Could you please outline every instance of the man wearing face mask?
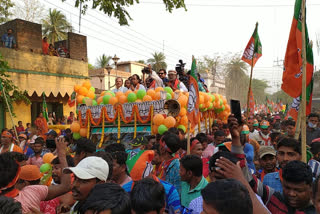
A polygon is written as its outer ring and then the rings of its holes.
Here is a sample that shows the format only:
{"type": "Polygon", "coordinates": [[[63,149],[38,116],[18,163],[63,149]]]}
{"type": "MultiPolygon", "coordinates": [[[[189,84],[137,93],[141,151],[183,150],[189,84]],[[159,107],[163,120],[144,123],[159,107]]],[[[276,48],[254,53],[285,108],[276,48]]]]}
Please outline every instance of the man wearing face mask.
{"type": "Polygon", "coordinates": [[[309,113],[308,120],[307,133],[306,140],[308,145],[310,145],[313,139],[320,138],[320,130],[317,126],[319,122],[319,115],[315,113],[311,113],[310,115],[309,113]]]}

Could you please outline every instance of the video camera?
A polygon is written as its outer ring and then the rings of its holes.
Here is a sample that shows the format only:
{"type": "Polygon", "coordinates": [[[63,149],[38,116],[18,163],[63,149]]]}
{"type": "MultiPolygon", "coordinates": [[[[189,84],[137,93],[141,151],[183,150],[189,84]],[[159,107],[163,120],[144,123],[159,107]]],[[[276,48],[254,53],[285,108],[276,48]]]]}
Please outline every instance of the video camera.
{"type": "Polygon", "coordinates": [[[176,70],[178,75],[183,75],[184,71],[184,66],[185,68],[186,63],[183,63],[183,60],[180,59],[179,62],[179,64],[176,64],[175,70],[176,70]]]}
{"type": "Polygon", "coordinates": [[[144,74],[150,74],[150,70],[149,67],[145,67],[140,71],[144,74]]]}

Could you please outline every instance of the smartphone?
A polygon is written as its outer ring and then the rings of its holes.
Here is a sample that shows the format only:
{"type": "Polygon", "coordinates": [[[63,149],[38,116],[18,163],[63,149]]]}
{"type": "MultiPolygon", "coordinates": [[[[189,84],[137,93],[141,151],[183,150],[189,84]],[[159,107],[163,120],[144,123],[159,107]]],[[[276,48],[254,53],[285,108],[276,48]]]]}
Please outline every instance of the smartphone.
{"type": "Polygon", "coordinates": [[[231,112],[238,121],[239,125],[243,124],[242,123],[241,109],[240,102],[239,100],[231,100],[230,103],[231,108],[231,112]]]}

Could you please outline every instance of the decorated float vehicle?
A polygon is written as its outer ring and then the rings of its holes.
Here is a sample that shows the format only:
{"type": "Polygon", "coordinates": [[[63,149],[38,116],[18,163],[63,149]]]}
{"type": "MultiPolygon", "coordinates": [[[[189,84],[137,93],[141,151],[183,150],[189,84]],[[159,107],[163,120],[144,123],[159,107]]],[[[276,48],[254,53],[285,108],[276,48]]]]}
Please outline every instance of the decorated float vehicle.
{"type": "MultiPolygon", "coordinates": [[[[87,137],[98,143],[99,147],[111,142],[120,142],[128,145],[136,136],[145,135],[143,136],[162,134],[170,128],[175,127],[187,132],[188,123],[187,108],[189,93],[187,92],[174,91],[169,87],[159,87],[155,89],[131,91],[113,93],[112,91],[103,91],[98,97],[89,81],[85,81],[81,86],[77,84],[74,88],[76,93],[77,111],[78,121],[73,122],[70,127],[73,132],[74,139],[78,139],[81,137],[87,137]]],[[[227,118],[230,113],[230,108],[225,98],[218,94],[199,92],[199,110],[201,113],[198,129],[191,129],[190,133],[196,134],[198,131],[207,132],[216,118],[226,122],[227,118]]]]}

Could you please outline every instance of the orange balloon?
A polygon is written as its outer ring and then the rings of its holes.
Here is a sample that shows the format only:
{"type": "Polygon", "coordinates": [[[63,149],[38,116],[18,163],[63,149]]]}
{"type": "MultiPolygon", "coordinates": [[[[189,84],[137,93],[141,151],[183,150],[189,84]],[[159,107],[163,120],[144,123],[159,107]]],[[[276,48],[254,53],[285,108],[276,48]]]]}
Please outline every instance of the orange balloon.
{"type": "Polygon", "coordinates": [[[158,126],[157,125],[153,125],[152,130],[152,134],[157,134],[158,132],[158,126]]]}
{"type": "Polygon", "coordinates": [[[79,91],[79,89],[82,87],[80,85],[76,85],[74,86],[74,90],[77,94],[79,91]]]}
{"type": "Polygon", "coordinates": [[[163,124],[164,120],[164,116],[161,114],[156,114],[157,115],[154,115],[153,119],[153,123],[157,126],[161,126],[159,125],[163,124]]]}
{"type": "Polygon", "coordinates": [[[147,92],[147,96],[148,95],[153,98],[151,99],[154,99],[156,93],[155,90],[151,89],[150,88],[147,92]]]}
{"type": "Polygon", "coordinates": [[[205,103],[209,102],[210,99],[209,94],[208,96],[205,92],[204,94],[204,101],[205,103]]]}
{"type": "Polygon", "coordinates": [[[89,90],[86,96],[92,99],[94,99],[95,95],[95,93],[93,91],[89,90]]]}
{"type": "Polygon", "coordinates": [[[127,90],[125,93],[126,96],[129,96],[127,95],[133,92],[131,90],[127,90]]]}
{"type": "Polygon", "coordinates": [[[88,92],[88,89],[85,87],[80,87],[79,92],[80,95],[86,96],[88,92]]]}
{"type": "Polygon", "coordinates": [[[134,102],[138,102],[141,103],[143,101],[140,99],[138,99],[134,102]]]}
{"type": "Polygon", "coordinates": [[[188,124],[188,118],[186,114],[185,116],[181,117],[180,122],[180,124],[187,126],[188,124]]]}
{"type": "Polygon", "coordinates": [[[103,96],[101,96],[97,99],[97,103],[100,104],[103,100],[103,96]]]}
{"type": "Polygon", "coordinates": [[[181,95],[178,99],[179,104],[180,102],[181,107],[182,107],[186,106],[188,101],[188,97],[185,95],[181,95]]]}
{"type": "Polygon", "coordinates": [[[181,117],[186,115],[187,113],[187,112],[186,108],[183,107],[180,109],[179,116],[181,116],[181,117]]]}
{"type": "Polygon", "coordinates": [[[91,87],[91,84],[89,80],[88,80],[84,82],[83,82],[82,86],[88,89],[88,91],[91,87]]]}
{"type": "Polygon", "coordinates": [[[161,98],[161,92],[156,92],[154,98],[154,100],[160,100],[161,98]]]}
{"type": "Polygon", "coordinates": [[[204,104],[204,96],[203,95],[199,95],[199,102],[200,104],[204,104]]]}
{"type": "Polygon", "coordinates": [[[82,137],[86,137],[87,135],[87,128],[81,128],[79,131],[80,136],[82,137]]]}
{"type": "Polygon", "coordinates": [[[169,117],[165,118],[163,124],[164,122],[164,124],[168,129],[174,127],[176,123],[176,122],[175,118],[171,116],[167,116],[169,117]]]}
{"type": "Polygon", "coordinates": [[[79,132],[80,128],[80,126],[79,122],[73,122],[70,126],[71,131],[74,133],[75,133],[79,132]]]}
{"type": "Polygon", "coordinates": [[[227,104],[227,100],[224,96],[223,98],[222,96],[223,104],[227,104]]]}
{"type": "Polygon", "coordinates": [[[215,103],[218,99],[219,101],[219,95],[217,94],[213,94],[215,97],[215,103]]]}
{"type": "Polygon", "coordinates": [[[209,101],[205,103],[204,104],[204,108],[209,108],[210,106],[210,102],[209,101]]]}
{"type": "Polygon", "coordinates": [[[123,95],[124,95],[124,93],[120,91],[117,91],[119,92],[115,92],[117,93],[115,94],[117,98],[118,98],[123,95]]]}
{"type": "Polygon", "coordinates": [[[82,95],[77,95],[76,99],[77,103],[82,103],[82,102],[84,98],[84,96],[82,95]]]}
{"type": "Polygon", "coordinates": [[[42,159],[43,163],[49,163],[49,165],[52,161],[56,156],[55,156],[51,153],[47,153],[43,155],[42,159]]]}
{"type": "Polygon", "coordinates": [[[227,104],[225,104],[225,110],[226,112],[230,112],[230,106],[227,104]]]}
{"type": "Polygon", "coordinates": [[[148,101],[152,101],[153,100],[151,96],[147,95],[146,94],[143,98],[143,99],[144,102],[148,101]]]}
{"type": "Polygon", "coordinates": [[[103,97],[105,95],[106,91],[102,91],[100,95],[101,96],[103,97]]]}
{"type": "Polygon", "coordinates": [[[118,99],[119,103],[123,104],[126,103],[127,103],[127,96],[125,95],[121,95],[118,99]]]}
{"type": "Polygon", "coordinates": [[[157,87],[155,90],[155,92],[158,92],[163,91],[165,90],[161,87],[157,87]]]}
{"type": "Polygon", "coordinates": [[[111,97],[109,100],[109,104],[114,105],[117,103],[118,103],[118,98],[116,97],[111,97]]]}

